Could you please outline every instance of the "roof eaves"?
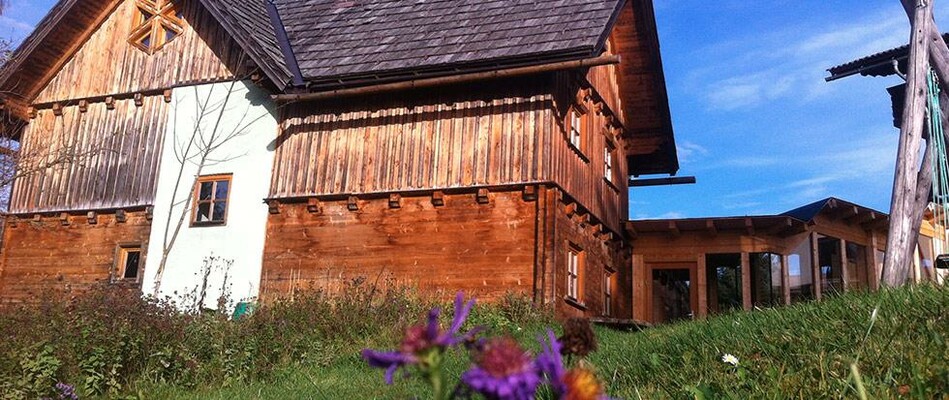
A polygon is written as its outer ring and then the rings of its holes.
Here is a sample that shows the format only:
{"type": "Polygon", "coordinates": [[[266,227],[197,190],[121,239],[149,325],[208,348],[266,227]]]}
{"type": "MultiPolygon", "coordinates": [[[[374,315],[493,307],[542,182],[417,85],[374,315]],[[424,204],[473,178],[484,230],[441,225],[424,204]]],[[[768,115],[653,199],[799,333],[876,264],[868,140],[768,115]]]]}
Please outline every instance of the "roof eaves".
{"type": "MultiPolygon", "coordinates": [[[[38,47],[62,19],[69,14],[69,11],[79,0],[59,0],[38,24],[31,34],[23,41],[11,55],[9,59],[0,72],[0,88],[5,88],[10,78],[21,68],[23,63],[38,47]]],[[[16,94],[9,90],[4,90],[5,94],[16,94]]]]}

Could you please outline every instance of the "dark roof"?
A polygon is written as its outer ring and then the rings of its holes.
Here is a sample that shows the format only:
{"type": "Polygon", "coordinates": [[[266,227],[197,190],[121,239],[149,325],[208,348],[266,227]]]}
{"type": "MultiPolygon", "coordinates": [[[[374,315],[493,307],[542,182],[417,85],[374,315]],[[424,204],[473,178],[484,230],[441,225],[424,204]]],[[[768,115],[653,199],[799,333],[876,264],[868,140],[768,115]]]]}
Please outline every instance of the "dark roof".
{"type": "Polygon", "coordinates": [[[859,212],[874,213],[882,217],[887,217],[889,216],[885,213],[834,197],[830,197],[795,209],[794,209],[781,214],[781,215],[793,217],[810,223],[818,215],[826,209],[837,209],[847,207],[856,207],[859,212]]]}
{"type": "Polygon", "coordinates": [[[399,76],[452,72],[456,69],[496,68],[500,65],[541,63],[546,60],[580,58],[597,55],[624,0],[314,0],[305,1],[275,0],[303,77],[314,86],[334,86],[345,82],[390,77],[397,80],[399,76]]]}
{"type": "Polygon", "coordinates": [[[720,231],[760,231],[781,236],[788,236],[806,231],[808,225],[812,225],[817,216],[826,212],[833,218],[845,218],[851,222],[863,224],[868,229],[884,229],[889,218],[887,214],[837,198],[831,197],[776,215],[715,217],[637,220],[629,221],[628,227],[633,234],[650,233],[701,231],[708,231],[714,229],[720,231]]]}
{"type": "MultiPolygon", "coordinates": [[[[825,79],[830,81],[857,74],[865,76],[889,76],[895,74],[892,63],[896,60],[902,71],[905,71],[905,62],[908,57],[909,45],[904,45],[857,59],[828,69],[830,76],[825,79]]],[[[944,33],[943,38],[949,42],[949,33],[944,33]]]]}
{"type": "Polygon", "coordinates": [[[292,74],[280,49],[274,24],[267,9],[266,0],[201,0],[202,4],[221,24],[234,40],[238,42],[258,66],[263,69],[272,80],[279,85],[291,82],[292,74]]]}

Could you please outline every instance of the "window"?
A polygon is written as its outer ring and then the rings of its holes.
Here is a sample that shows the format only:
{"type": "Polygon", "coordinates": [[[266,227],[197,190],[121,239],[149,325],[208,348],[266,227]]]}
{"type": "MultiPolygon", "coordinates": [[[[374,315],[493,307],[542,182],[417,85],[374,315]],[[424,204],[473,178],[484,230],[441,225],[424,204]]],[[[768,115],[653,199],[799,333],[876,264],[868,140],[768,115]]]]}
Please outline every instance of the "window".
{"type": "Polygon", "coordinates": [[[570,244],[567,256],[567,298],[579,302],[580,302],[581,284],[581,279],[580,272],[582,271],[583,253],[581,249],[573,244],[570,244]]]}
{"type": "Polygon", "coordinates": [[[183,33],[184,29],[184,22],[181,14],[171,0],[135,0],[136,6],[138,10],[136,22],[128,41],[134,46],[149,54],[153,54],[183,33]]]}
{"type": "Polygon", "coordinates": [[[569,142],[576,150],[581,151],[582,149],[582,143],[584,127],[584,115],[580,109],[576,106],[570,108],[569,117],[568,132],[569,142]]]}
{"type": "Polygon", "coordinates": [[[195,190],[195,201],[192,221],[192,225],[222,225],[226,223],[228,201],[231,183],[231,175],[213,175],[199,177],[195,190]]]}
{"type": "Polygon", "coordinates": [[[814,299],[814,286],[811,244],[810,236],[807,236],[793,251],[789,256],[788,261],[788,272],[789,278],[788,285],[790,286],[791,302],[795,303],[807,301],[814,299]]]}
{"type": "Polygon", "coordinates": [[[607,143],[604,153],[604,178],[610,183],[614,183],[613,170],[613,157],[614,147],[611,143],[607,143]]]}
{"type": "Polygon", "coordinates": [[[764,307],[770,307],[784,304],[784,300],[782,278],[782,256],[774,253],[750,253],[749,257],[751,266],[752,294],[752,301],[755,306],[764,307]]]}
{"type": "Polygon", "coordinates": [[[608,269],[605,273],[604,280],[604,316],[612,316],[612,292],[614,276],[615,274],[608,269]]]}
{"type": "Polygon", "coordinates": [[[739,310],[743,308],[743,296],[741,258],[741,253],[728,253],[724,254],[706,254],[707,292],[707,300],[708,308],[711,313],[718,313],[733,310],[739,310]]]}
{"type": "Polygon", "coordinates": [[[835,238],[818,234],[818,258],[821,283],[821,292],[823,297],[831,296],[843,292],[842,277],[843,262],[841,252],[841,243],[840,239],[835,238]]]}
{"type": "Polygon", "coordinates": [[[140,244],[127,244],[125,245],[119,245],[116,251],[113,280],[115,282],[131,282],[138,283],[140,278],[142,255],[140,244]]]}

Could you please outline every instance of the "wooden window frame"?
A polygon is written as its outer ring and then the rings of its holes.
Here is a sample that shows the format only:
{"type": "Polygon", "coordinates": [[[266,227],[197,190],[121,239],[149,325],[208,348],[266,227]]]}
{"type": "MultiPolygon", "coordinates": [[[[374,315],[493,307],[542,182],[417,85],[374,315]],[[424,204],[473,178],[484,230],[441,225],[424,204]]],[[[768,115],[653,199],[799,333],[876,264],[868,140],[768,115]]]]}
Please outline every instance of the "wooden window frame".
{"type": "Polygon", "coordinates": [[[127,283],[140,284],[144,267],[144,250],[141,242],[127,242],[125,243],[119,243],[116,247],[113,263],[111,283],[127,283]],[[138,262],[137,273],[134,278],[126,278],[125,274],[127,270],[127,264],[129,253],[136,251],[140,254],[138,262]]]}
{"type": "Polygon", "coordinates": [[[199,176],[193,188],[193,196],[190,226],[194,227],[213,226],[223,226],[227,224],[227,220],[230,208],[230,195],[233,190],[233,174],[215,174],[213,175],[207,175],[199,176]],[[198,214],[199,206],[204,203],[211,203],[212,220],[213,218],[214,204],[221,201],[216,198],[217,186],[218,182],[224,181],[228,181],[228,189],[224,200],[225,206],[223,219],[219,221],[198,221],[198,214]],[[200,192],[202,183],[213,182],[210,200],[200,200],[200,192]]]}
{"type": "Polygon", "coordinates": [[[128,41],[132,45],[150,55],[154,54],[160,50],[166,45],[182,35],[185,29],[185,22],[180,13],[178,6],[171,0],[135,0],[136,16],[128,41]],[[150,43],[146,45],[143,41],[146,37],[151,38],[150,43]],[[174,33],[171,38],[166,37],[167,32],[174,33]]]}
{"type": "Polygon", "coordinates": [[[582,298],[583,290],[583,273],[585,261],[585,253],[581,247],[573,243],[568,243],[567,248],[567,256],[566,275],[567,279],[566,286],[566,300],[578,306],[582,307],[584,303],[582,298]]]}
{"type": "Polygon", "coordinates": [[[613,291],[614,287],[613,283],[616,272],[607,267],[604,272],[604,300],[603,315],[608,317],[612,316],[613,312],[612,306],[613,302],[613,291]]]}
{"type": "Polygon", "coordinates": [[[574,150],[585,162],[590,163],[584,152],[584,144],[588,136],[589,114],[585,107],[579,104],[572,104],[568,110],[565,122],[567,142],[570,148],[574,150]]]}
{"type": "Polygon", "coordinates": [[[604,179],[611,185],[615,187],[615,159],[614,154],[616,150],[616,146],[607,139],[604,149],[604,179]]]}

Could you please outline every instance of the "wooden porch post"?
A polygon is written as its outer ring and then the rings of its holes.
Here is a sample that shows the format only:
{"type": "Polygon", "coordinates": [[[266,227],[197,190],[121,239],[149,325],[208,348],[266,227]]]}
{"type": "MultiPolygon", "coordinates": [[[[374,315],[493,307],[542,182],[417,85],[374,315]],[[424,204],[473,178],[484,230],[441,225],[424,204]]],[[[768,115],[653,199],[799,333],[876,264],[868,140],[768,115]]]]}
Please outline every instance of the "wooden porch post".
{"type": "Polygon", "coordinates": [[[704,319],[708,314],[707,277],[706,268],[707,270],[705,253],[700,253],[697,257],[696,261],[697,269],[697,295],[698,297],[696,315],[699,319],[704,319]]]}
{"type": "Polygon", "coordinates": [[[648,308],[648,297],[651,295],[648,289],[650,280],[647,273],[643,255],[635,253],[632,257],[632,266],[633,288],[632,302],[633,318],[640,321],[650,321],[650,317],[648,308]]]}
{"type": "Polygon", "coordinates": [[[741,252],[741,266],[742,288],[742,295],[743,307],[747,312],[753,309],[752,292],[751,269],[749,252],[741,252]]]}
{"type": "Polygon", "coordinates": [[[879,262],[883,260],[878,259],[877,254],[878,244],[876,234],[871,230],[869,233],[869,242],[867,259],[869,260],[870,264],[867,269],[869,290],[879,290],[880,274],[881,272],[878,268],[879,262]]]}
{"type": "Polygon", "coordinates": [[[789,272],[789,255],[785,254],[782,257],[782,282],[784,305],[790,305],[791,303],[790,279],[789,272]]]}
{"type": "Polygon", "coordinates": [[[841,287],[843,292],[847,292],[850,290],[849,279],[849,273],[848,269],[849,265],[849,261],[847,253],[847,249],[846,240],[840,239],[839,244],[841,259],[841,264],[842,268],[841,273],[841,287]]]}
{"type": "Polygon", "coordinates": [[[822,280],[817,233],[812,232],[810,235],[811,248],[813,283],[813,287],[815,300],[822,300],[822,280]]]}

